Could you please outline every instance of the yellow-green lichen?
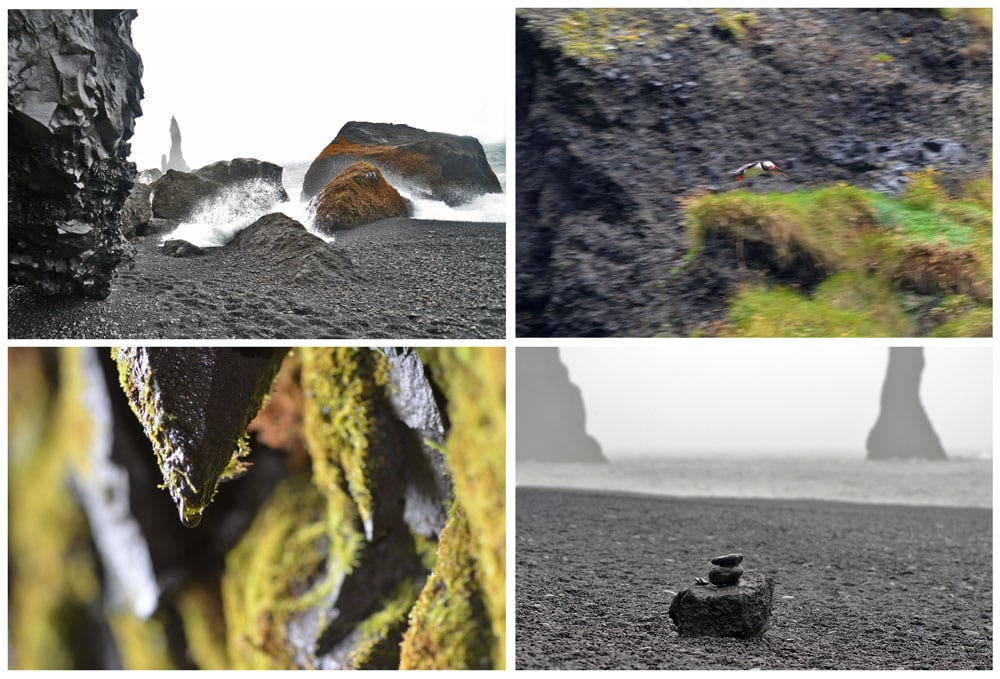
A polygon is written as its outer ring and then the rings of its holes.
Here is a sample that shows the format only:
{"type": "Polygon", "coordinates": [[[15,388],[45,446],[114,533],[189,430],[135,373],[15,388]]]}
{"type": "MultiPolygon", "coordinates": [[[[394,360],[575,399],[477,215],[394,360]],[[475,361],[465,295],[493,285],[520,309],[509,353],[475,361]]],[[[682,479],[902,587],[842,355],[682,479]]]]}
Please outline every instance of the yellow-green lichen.
{"type": "MultiPolygon", "coordinates": [[[[506,366],[504,348],[448,348],[420,349],[419,353],[445,395],[451,428],[445,444],[447,464],[454,480],[455,498],[469,524],[472,555],[496,642],[492,656],[494,667],[502,668],[505,661],[506,598],[505,450],[506,446],[506,366]]],[[[439,549],[439,565],[443,557],[439,549]]]]}
{"type": "Polygon", "coordinates": [[[175,665],[171,658],[164,624],[155,616],[147,620],[140,619],[127,610],[110,614],[108,621],[114,636],[122,662],[123,670],[166,670],[175,669],[175,665]]]}
{"type": "Polygon", "coordinates": [[[70,469],[84,459],[94,433],[88,406],[83,397],[83,348],[64,348],[59,351],[59,390],[51,397],[44,373],[40,350],[19,350],[39,352],[10,363],[8,379],[17,383],[14,389],[9,382],[9,414],[11,426],[7,441],[24,447],[11,448],[8,462],[9,512],[9,581],[10,667],[22,669],[71,669],[88,662],[95,649],[83,647],[77,625],[88,625],[85,611],[99,596],[100,586],[86,520],[69,486],[70,469]],[[24,408],[39,407],[50,416],[45,424],[33,420],[24,408]],[[31,434],[23,434],[14,428],[30,422],[31,434]]]}
{"type": "Polygon", "coordinates": [[[468,524],[461,509],[455,506],[441,535],[438,566],[424,588],[410,616],[410,624],[403,641],[400,669],[486,669],[503,667],[502,658],[497,665],[498,641],[489,622],[472,550],[473,541],[468,524]]]}
{"type": "Polygon", "coordinates": [[[360,623],[357,628],[360,639],[348,659],[349,666],[354,669],[396,669],[400,664],[400,642],[408,623],[408,615],[417,599],[424,579],[411,577],[403,580],[386,600],[379,602],[376,612],[360,623]]]}
{"type": "Polygon", "coordinates": [[[324,490],[338,489],[345,482],[362,520],[370,532],[373,518],[372,478],[377,472],[376,466],[385,463],[370,451],[372,439],[377,436],[376,409],[385,401],[385,388],[388,381],[388,365],[384,355],[367,349],[343,347],[339,348],[311,348],[302,350],[302,385],[305,398],[304,428],[317,485],[324,490]]]}
{"type": "Polygon", "coordinates": [[[356,566],[355,559],[363,543],[363,537],[348,528],[358,520],[356,515],[340,513],[351,505],[338,490],[321,492],[308,476],[300,475],[282,482],[259,512],[240,542],[227,556],[225,574],[222,581],[222,595],[228,634],[228,653],[234,669],[286,669],[295,666],[293,650],[287,638],[289,618],[316,606],[329,596],[336,581],[356,566]]]}
{"type": "Polygon", "coordinates": [[[231,668],[226,645],[226,622],[222,607],[220,586],[218,581],[199,580],[188,583],[178,596],[176,607],[182,621],[189,655],[200,670],[227,670],[231,668]]]}

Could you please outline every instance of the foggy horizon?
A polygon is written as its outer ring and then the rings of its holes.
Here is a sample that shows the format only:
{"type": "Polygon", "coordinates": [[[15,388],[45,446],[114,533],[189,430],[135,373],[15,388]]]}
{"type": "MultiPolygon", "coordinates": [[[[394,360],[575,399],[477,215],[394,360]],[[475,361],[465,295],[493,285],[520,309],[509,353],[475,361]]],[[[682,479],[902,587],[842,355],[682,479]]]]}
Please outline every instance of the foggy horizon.
{"type": "MultiPolygon", "coordinates": [[[[813,348],[752,345],[738,348],[685,347],[679,350],[560,348],[560,356],[569,371],[570,380],[581,389],[586,413],[586,431],[597,439],[608,459],[712,457],[865,459],[865,439],[876,421],[889,350],[882,347],[825,348],[820,354],[813,348]]],[[[925,347],[926,363],[920,389],[922,403],[950,458],[992,459],[992,351],[985,347],[956,349],[925,347]]]]}
{"type": "Polygon", "coordinates": [[[354,11],[350,10],[221,12],[140,9],[132,25],[133,41],[144,62],[142,116],[137,119],[130,158],[140,170],[160,167],[161,155],[170,152],[169,118],[176,117],[181,131],[183,156],[192,170],[220,160],[246,156],[277,163],[313,160],[348,121],[398,123],[431,131],[474,136],[485,144],[505,141],[506,29],[505,13],[487,10],[354,11]]]}

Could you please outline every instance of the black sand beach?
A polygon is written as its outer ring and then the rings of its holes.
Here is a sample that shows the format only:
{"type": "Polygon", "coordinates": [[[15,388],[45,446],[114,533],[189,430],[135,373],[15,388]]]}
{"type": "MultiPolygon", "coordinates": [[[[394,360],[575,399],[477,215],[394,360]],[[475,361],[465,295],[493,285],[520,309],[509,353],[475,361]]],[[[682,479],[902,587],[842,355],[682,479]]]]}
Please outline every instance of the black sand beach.
{"type": "Polygon", "coordinates": [[[773,500],[680,499],[519,487],[516,493],[516,665],[518,669],[988,669],[992,667],[992,510],[942,508],[773,500]],[[769,573],[776,581],[771,629],[759,640],[678,637],[667,613],[673,594],[707,573],[707,559],[730,551],[743,551],[745,568],[769,573]]]}
{"type": "Polygon", "coordinates": [[[159,247],[162,231],[133,241],[137,253],[134,268],[121,267],[106,300],[51,298],[21,286],[9,287],[8,328],[9,338],[71,339],[162,338],[207,339],[234,338],[295,339],[382,338],[502,338],[505,334],[505,225],[408,219],[390,219],[343,232],[321,257],[277,263],[280,253],[249,249],[214,248],[199,256],[177,258],[164,255],[159,247]]]}

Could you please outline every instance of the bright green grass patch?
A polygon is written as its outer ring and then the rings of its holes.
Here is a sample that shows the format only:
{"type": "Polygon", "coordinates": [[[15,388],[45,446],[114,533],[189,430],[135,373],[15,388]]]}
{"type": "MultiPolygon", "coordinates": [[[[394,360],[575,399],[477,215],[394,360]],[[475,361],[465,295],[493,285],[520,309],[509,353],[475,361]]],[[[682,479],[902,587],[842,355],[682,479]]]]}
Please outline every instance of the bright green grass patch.
{"type": "Polygon", "coordinates": [[[886,281],[875,276],[849,272],[833,275],[818,286],[813,297],[783,287],[767,288],[763,286],[751,286],[738,293],[730,308],[729,325],[725,334],[743,337],[884,337],[913,335],[915,327],[886,281]]]}

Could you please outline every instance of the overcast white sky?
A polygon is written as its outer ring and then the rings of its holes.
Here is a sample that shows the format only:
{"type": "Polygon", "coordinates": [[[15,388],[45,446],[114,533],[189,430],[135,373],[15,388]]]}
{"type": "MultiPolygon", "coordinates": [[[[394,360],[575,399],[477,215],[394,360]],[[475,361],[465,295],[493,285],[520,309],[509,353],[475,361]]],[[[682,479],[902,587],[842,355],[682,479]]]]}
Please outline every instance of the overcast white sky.
{"type": "MultiPolygon", "coordinates": [[[[865,456],[865,439],[876,418],[888,355],[885,347],[818,345],[807,342],[719,344],[708,342],[671,348],[561,348],[560,353],[573,381],[581,388],[587,412],[587,430],[599,440],[608,458],[640,454],[655,455],[753,452],[865,456]]],[[[927,347],[921,388],[923,403],[947,453],[992,450],[992,368],[990,348],[927,347]]]]}
{"type": "Polygon", "coordinates": [[[133,41],[143,60],[145,97],[132,142],[132,159],[140,170],[160,166],[161,154],[169,153],[169,118],[175,115],[181,128],[183,156],[192,168],[241,156],[279,162],[313,159],[349,120],[402,123],[429,130],[476,136],[483,142],[504,141],[507,70],[514,64],[507,45],[513,19],[510,11],[484,10],[433,9],[414,3],[409,11],[394,4],[377,11],[348,11],[346,7],[375,7],[374,3],[331,4],[330,10],[304,11],[280,3],[269,5],[270,10],[166,11],[141,8],[132,25],[133,41]]]}

